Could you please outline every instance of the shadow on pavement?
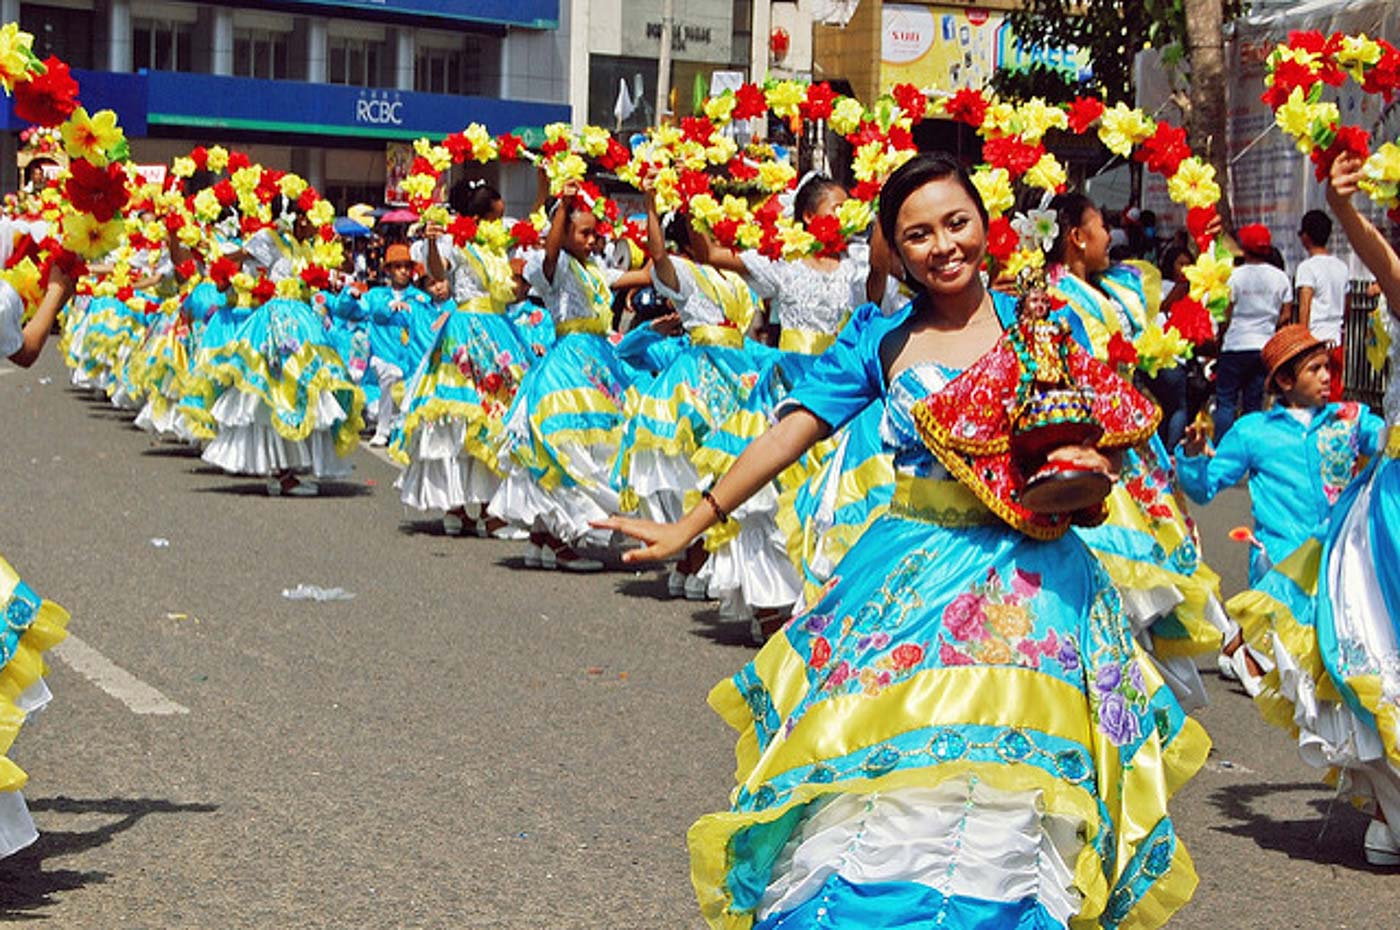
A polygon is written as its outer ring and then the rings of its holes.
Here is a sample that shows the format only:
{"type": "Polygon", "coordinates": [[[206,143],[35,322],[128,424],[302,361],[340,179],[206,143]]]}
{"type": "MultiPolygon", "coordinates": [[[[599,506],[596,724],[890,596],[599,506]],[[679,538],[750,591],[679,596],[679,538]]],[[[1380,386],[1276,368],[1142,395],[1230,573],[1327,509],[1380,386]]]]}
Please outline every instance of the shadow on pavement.
{"type": "Polygon", "coordinates": [[[757,648],[752,639],[748,621],[740,621],[722,618],[717,607],[698,611],[693,614],[694,627],[689,631],[691,635],[709,640],[717,645],[739,647],[752,650],[757,648]]]}
{"type": "Polygon", "coordinates": [[[140,452],[141,456],[163,458],[189,458],[198,459],[202,451],[197,447],[172,444],[163,444],[148,448],[140,452]]]}
{"type": "MultiPolygon", "coordinates": [[[[350,482],[324,481],[319,484],[319,493],[313,497],[301,498],[288,496],[280,499],[313,501],[318,499],[335,498],[349,498],[367,496],[374,493],[374,488],[350,482]]],[[[268,497],[265,481],[250,482],[243,480],[232,479],[233,483],[203,487],[192,489],[197,493],[209,493],[239,496],[268,497]]]]}
{"type": "Polygon", "coordinates": [[[80,799],[61,797],[28,799],[30,811],[64,815],[104,815],[115,818],[94,829],[82,831],[44,830],[35,844],[0,862],[0,921],[45,919],[39,910],[54,904],[54,895],[105,882],[111,875],[107,872],[44,868],[46,861],[53,858],[78,854],[107,844],[114,836],[132,828],[150,814],[210,813],[218,810],[217,804],[179,804],[159,799],[137,798],[80,799]]]}
{"type": "Polygon", "coordinates": [[[684,597],[673,597],[668,593],[666,573],[663,568],[658,576],[655,570],[642,569],[642,575],[619,583],[616,588],[617,593],[624,596],[642,598],[658,601],[670,601],[685,602],[684,597]]]}
{"type": "Polygon", "coordinates": [[[1227,786],[1213,792],[1209,801],[1222,814],[1222,821],[1211,829],[1250,839],[1260,848],[1286,853],[1290,858],[1366,871],[1394,871],[1374,869],[1365,862],[1361,843],[1368,821],[1367,815],[1351,806],[1345,798],[1324,796],[1331,789],[1318,782],[1258,783],[1227,786]],[[1288,819],[1254,810],[1255,803],[1290,794],[1295,795],[1293,811],[1300,815],[1297,819],[1288,819]]]}

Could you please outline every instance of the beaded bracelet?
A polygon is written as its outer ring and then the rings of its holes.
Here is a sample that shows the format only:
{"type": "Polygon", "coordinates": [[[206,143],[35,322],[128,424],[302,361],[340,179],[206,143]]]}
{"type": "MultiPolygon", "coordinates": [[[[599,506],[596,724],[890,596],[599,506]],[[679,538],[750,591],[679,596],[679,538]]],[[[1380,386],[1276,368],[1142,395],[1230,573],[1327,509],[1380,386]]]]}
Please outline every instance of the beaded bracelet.
{"type": "Polygon", "coordinates": [[[701,496],[708,504],[711,508],[720,524],[724,524],[728,523],[730,518],[728,514],[719,504],[713,495],[708,489],[701,492],[701,496]]]}

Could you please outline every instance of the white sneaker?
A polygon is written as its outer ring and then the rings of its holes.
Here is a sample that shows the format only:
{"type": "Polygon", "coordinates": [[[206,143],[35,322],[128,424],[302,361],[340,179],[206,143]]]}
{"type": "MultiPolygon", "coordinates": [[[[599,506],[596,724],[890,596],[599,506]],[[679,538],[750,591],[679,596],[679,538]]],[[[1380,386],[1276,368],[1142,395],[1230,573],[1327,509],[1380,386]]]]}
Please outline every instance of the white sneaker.
{"type": "Polygon", "coordinates": [[[1400,845],[1387,825],[1378,819],[1373,819],[1368,826],[1364,840],[1364,853],[1367,863],[1376,866],[1400,866],[1400,845]]]}
{"type": "Polygon", "coordinates": [[[369,446],[373,448],[380,448],[388,446],[389,438],[387,435],[383,435],[376,433],[369,442],[369,446]]]}
{"type": "Polygon", "coordinates": [[[673,568],[667,573],[667,592],[669,597],[674,598],[682,597],[685,592],[686,583],[689,576],[683,574],[673,568]]]}
{"type": "MultiPolygon", "coordinates": [[[[524,553],[524,567],[538,569],[545,567],[544,562],[544,554],[549,551],[546,547],[539,546],[533,543],[527,542],[524,553]]],[[[552,559],[553,552],[548,552],[552,559]]]]}
{"type": "Polygon", "coordinates": [[[698,575],[690,575],[685,578],[683,589],[685,598],[690,601],[704,601],[709,599],[708,582],[698,575]]]}
{"type": "Polygon", "coordinates": [[[1219,673],[1223,679],[1230,681],[1239,681],[1239,678],[1234,669],[1232,657],[1222,652],[1217,656],[1217,666],[1219,673]]]}
{"type": "Polygon", "coordinates": [[[442,526],[445,534],[451,536],[463,536],[465,529],[465,523],[461,516],[447,511],[442,518],[442,526]]]}
{"type": "Polygon", "coordinates": [[[1242,645],[1229,659],[1237,680],[1248,695],[1252,698],[1259,694],[1262,686],[1262,676],[1251,674],[1246,659],[1250,654],[1248,645],[1242,645]]]}

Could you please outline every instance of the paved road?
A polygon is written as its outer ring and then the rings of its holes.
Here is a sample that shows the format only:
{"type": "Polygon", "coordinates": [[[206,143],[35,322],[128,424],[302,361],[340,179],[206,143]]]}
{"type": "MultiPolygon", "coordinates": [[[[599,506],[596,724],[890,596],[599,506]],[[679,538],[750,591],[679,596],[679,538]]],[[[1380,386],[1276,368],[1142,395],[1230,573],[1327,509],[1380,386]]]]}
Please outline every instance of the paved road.
{"type": "MultiPolygon", "coordinates": [[[[698,814],[724,806],[733,771],[732,740],[703,702],[708,688],[751,656],[743,631],[719,623],[713,611],[667,600],[655,575],[621,571],[581,578],[522,570],[516,543],[447,538],[399,507],[389,464],[361,450],[353,479],[315,500],[265,498],[261,483],[226,477],[178,448],[153,443],[120,413],[70,390],[54,354],[31,372],[0,368],[0,549],[38,590],[68,606],[82,646],[52,663],[55,704],[28,724],[12,754],[32,775],[27,794],[43,835],[36,847],[0,864],[0,920],[40,920],[59,928],[697,928],[683,835],[698,814]],[[333,603],[289,602],[280,593],[300,583],[346,587],[355,599],[333,603]]],[[[1202,876],[1200,890],[1173,928],[1400,927],[1389,905],[1393,879],[1363,866],[1358,848],[1365,822],[1301,764],[1285,735],[1262,724],[1248,699],[1209,674],[1212,705],[1199,715],[1217,743],[1207,770],[1186,788],[1174,808],[1202,876]]],[[[1208,549],[1231,592],[1242,586],[1245,553],[1224,534],[1246,516],[1247,500],[1237,491],[1200,514],[1208,549]]]]}

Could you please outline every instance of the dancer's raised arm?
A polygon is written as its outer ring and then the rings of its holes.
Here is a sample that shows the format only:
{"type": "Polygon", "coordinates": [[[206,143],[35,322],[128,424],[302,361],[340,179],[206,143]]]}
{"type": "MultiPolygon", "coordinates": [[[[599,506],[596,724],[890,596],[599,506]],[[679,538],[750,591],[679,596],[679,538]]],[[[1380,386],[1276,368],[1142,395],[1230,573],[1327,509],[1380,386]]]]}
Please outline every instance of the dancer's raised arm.
{"type": "Polygon", "coordinates": [[[1359,188],[1363,163],[1358,156],[1347,154],[1339,157],[1333,162],[1326,194],[1328,203],[1360,260],[1375,276],[1393,315],[1400,320],[1400,257],[1372,222],[1358,211],[1351,198],[1359,188]]]}

